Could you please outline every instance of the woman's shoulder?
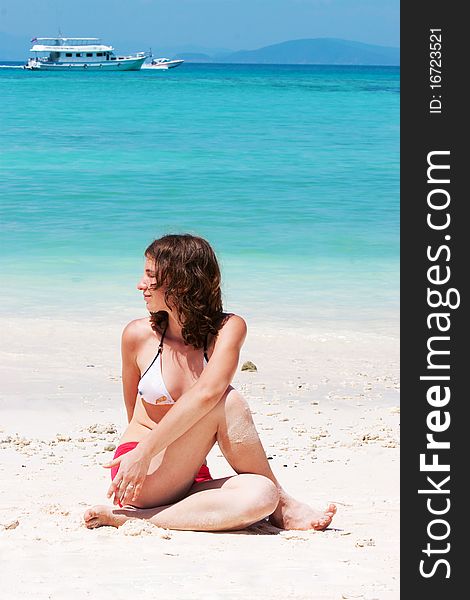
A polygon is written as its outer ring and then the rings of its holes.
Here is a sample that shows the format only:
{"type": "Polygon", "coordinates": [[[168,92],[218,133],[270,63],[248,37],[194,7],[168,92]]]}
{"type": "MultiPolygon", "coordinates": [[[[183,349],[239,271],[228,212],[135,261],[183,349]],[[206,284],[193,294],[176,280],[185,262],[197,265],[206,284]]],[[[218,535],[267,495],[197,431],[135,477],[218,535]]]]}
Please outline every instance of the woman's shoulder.
{"type": "Polygon", "coordinates": [[[245,320],[241,316],[234,313],[223,313],[219,327],[217,337],[218,340],[225,339],[229,339],[243,343],[247,332],[247,325],[245,320]]]}
{"type": "Polygon", "coordinates": [[[220,321],[219,331],[230,323],[230,328],[242,327],[246,327],[246,322],[243,317],[237,314],[230,312],[226,313],[222,313],[220,321]]]}
{"type": "Polygon", "coordinates": [[[148,337],[152,335],[153,331],[148,317],[138,319],[134,319],[125,326],[122,333],[122,340],[123,344],[132,345],[145,341],[148,337]]]}

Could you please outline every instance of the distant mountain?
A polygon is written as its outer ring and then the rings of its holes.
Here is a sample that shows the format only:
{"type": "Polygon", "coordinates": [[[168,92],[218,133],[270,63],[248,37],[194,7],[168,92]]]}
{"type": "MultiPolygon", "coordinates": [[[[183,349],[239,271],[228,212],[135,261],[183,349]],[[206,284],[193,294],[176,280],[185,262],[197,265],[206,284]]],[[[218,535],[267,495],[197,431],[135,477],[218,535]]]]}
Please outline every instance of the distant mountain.
{"type": "Polygon", "coordinates": [[[226,48],[212,47],[200,46],[192,44],[188,44],[175,46],[162,46],[155,43],[155,52],[165,53],[168,55],[176,56],[178,54],[204,54],[211,58],[216,55],[224,56],[233,53],[235,50],[226,48]]]}
{"type": "MultiPolygon", "coordinates": [[[[209,48],[191,45],[185,45],[170,47],[162,47],[157,44],[152,44],[147,41],[138,43],[125,40],[103,40],[114,45],[119,53],[132,52],[144,50],[151,46],[155,57],[166,56],[182,58],[189,62],[284,64],[327,64],[350,65],[400,65],[400,52],[398,48],[373,45],[340,39],[326,38],[308,39],[292,40],[252,50],[233,51],[220,48],[209,48]]],[[[29,36],[19,36],[0,32],[0,60],[26,60],[31,45],[29,36]]]]}
{"type": "Polygon", "coordinates": [[[377,65],[388,66],[400,64],[400,53],[399,48],[380,46],[339,39],[327,38],[317,38],[315,39],[304,39],[288,41],[260,48],[256,50],[239,51],[226,55],[215,56],[212,62],[235,63],[282,64],[324,64],[347,65],[377,65]]]}
{"type": "Polygon", "coordinates": [[[201,53],[196,53],[182,52],[175,55],[172,57],[178,59],[182,59],[187,62],[198,63],[210,63],[214,62],[211,56],[207,54],[201,53]]]}

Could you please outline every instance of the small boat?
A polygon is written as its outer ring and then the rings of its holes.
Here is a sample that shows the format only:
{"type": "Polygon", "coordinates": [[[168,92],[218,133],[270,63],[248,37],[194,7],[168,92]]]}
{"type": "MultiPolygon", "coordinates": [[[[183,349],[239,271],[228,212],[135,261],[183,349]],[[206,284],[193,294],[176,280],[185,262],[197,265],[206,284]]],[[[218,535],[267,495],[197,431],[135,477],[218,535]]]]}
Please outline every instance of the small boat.
{"type": "Polygon", "coordinates": [[[152,60],[149,64],[144,65],[144,68],[159,69],[165,70],[177,67],[181,65],[185,61],[182,59],[174,59],[174,60],[167,58],[157,58],[152,60]]]}
{"type": "Polygon", "coordinates": [[[139,52],[132,55],[120,56],[115,54],[112,46],[102,44],[99,38],[68,38],[64,37],[46,38],[35,38],[30,41],[34,44],[30,50],[35,56],[29,59],[23,69],[47,71],[75,71],[79,70],[102,71],[135,71],[140,69],[149,55],[144,52],[139,52]]]}

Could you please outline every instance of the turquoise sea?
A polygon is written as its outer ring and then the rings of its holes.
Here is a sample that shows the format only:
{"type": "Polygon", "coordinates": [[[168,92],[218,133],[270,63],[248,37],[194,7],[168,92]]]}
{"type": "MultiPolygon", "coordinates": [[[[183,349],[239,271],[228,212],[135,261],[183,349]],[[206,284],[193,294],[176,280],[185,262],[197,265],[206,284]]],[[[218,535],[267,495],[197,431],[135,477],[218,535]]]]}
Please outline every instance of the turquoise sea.
{"type": "Polygon", "coordinates": [[[3,314],[80,317],[133,312],[145,315],[140,293],[135,289],[143,264],[143,250],[152,239],[169,232],[190,232],[206,237],[217,250],[223,271],[225,307],[252,318],[288,320],[378,323],[398,315],[399,207],[399,68],[367,67],[225,65],[185,65],[172,71],[112,73],[37,73],[11,68],[0,68],[1,218],[1,310],[3,314]]]}

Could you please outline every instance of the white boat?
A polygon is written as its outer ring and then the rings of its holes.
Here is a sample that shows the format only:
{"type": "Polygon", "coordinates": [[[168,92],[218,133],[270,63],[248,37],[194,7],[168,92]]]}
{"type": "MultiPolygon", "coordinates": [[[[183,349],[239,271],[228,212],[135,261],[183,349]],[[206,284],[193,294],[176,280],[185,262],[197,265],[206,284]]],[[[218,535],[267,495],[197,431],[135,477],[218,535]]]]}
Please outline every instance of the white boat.
{"type": "Polygon", "coordinates": [[[156,58],[151,61],[151,63],[144,65],[144,68],[159,69],[165,70],[177,67],[181,65],[185,61],[181,59],[174,59],[174,60],[166,58],[156,58]]]}
{"type": "Polygon", "coordinates": [[[30,70],[53,71],[75,71],[79,70],[102,71],[131,71],[139,70],[146,59],[149,55],[144,52],[139,52],[132,55],[121,56],[115,54],[112,46],[102,44],[100,38],[76,38],[57,37],[53,38],[34,38],[30,41],[34,44],[30,50],[35,56],[29,59],[24,68],[30,70]]]}

